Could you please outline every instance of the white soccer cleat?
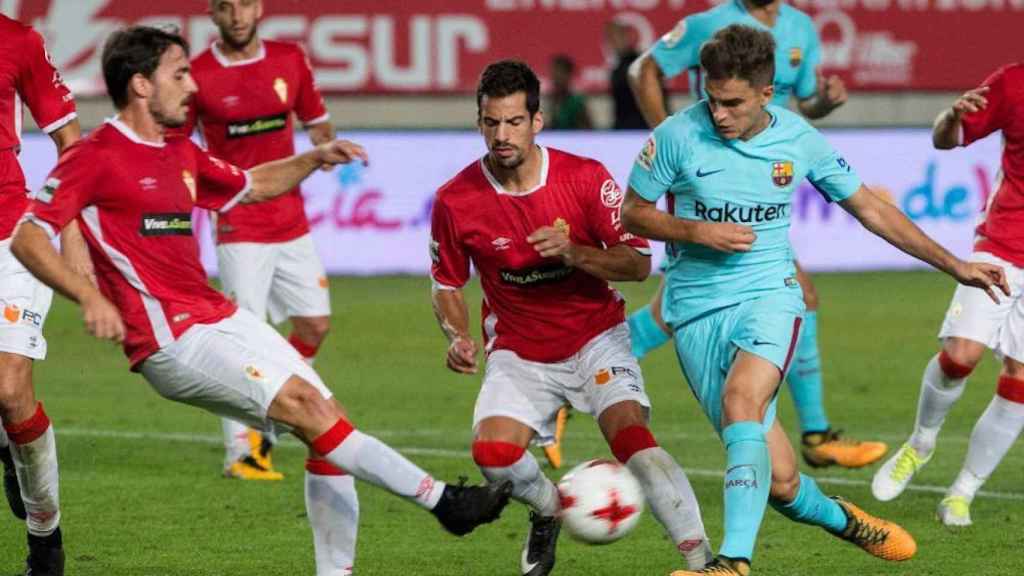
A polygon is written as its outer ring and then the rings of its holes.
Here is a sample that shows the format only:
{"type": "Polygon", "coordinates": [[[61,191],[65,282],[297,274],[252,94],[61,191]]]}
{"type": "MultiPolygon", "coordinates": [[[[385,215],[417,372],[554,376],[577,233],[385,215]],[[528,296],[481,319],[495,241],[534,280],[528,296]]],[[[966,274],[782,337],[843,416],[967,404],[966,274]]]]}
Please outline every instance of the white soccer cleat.
{"type": "Polygon", "coordinates": [[[943,525],[951,527],[966,527],[972,525],[972,520],[970,514],[970,502],[966,497],[953,495],[943,498],[940,502],[937,508],[937,516],[943,525]]]}
{"type": "Polygon", "coordinates": [[[902,493],[910,482],[915,473],[931,459],[931,454],[923,457],[916,452],[909,444],[903,444],[896,454],[889,458],[876,473],[872,482],[872,492],[875,498],[881,501],[889,501],[894,499],[902,493]]]}

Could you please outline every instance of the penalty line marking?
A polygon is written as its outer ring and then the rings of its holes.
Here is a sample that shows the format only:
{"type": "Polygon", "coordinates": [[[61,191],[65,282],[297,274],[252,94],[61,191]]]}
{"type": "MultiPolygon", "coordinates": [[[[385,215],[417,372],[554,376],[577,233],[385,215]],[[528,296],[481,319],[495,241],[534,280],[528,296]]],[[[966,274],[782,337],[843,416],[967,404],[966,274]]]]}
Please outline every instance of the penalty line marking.
{"type": "MultiPolygon", "coordinates": [[[[179,433],[144,432],[69,428],[56,428],[55,432],[59,436],[121,439],[126,440],[165,441],[213,445],[222,445],[223,440],[221,436],[179,433]]],[[[456,459],[471,459],[470,450],[457,450],[412,446],[392,446],[401,454],[456,459]]],[[[815,481],[822,484],[839,486],[870,487],[871,481],[825,476],[814,476],[815,481]]],[[[1016,492],[999,492],[982,490],[977,493],[978,498],[1005,500],[1024,501],[1024,493],[1016,492]]],[[[698,477],[715,478],[724,478],[724,471],[717,470],[683,467],[687,475],[698,477]]],[[[910,484],[905,490],[915,492],[945,494],[948,488],[942,486],[910,484]]],[[[279,448],[299,449],[305,446],[292,438],[287,438],[279,444],[279,448]]],[[[397,431],[387,431],[375,432],[371,430],[369,434],[382,437],[389,436],[403,436],[397,431]]],[[[567,461],[565,466],[570,467],[579,462],[567,461]]],[[[416,431],[411,431],[407,436],[414,436],[416,431]]]]}

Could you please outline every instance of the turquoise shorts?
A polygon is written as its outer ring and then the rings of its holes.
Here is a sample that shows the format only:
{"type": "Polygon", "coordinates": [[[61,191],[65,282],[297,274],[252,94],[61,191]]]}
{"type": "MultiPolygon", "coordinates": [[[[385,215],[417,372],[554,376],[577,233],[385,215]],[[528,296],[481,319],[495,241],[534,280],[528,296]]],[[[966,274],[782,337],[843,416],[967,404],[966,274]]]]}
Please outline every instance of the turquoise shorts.
{"type": "MultiPolygon", "coordinates": [[[[720,435],[722,430],[722,398],[727,376],[738,351],[743,350],[766,359],[778,367],[783,377],[788,369],[796,347],[805,306],[800,291],[775,292],[716,311],[676,327],[674,335],[674,343],[681,368],[691,389],[714,428],[720,435]]],[[[765,413],[764,425],[766,433],[773,424],[776,410],[774,397],[765,413]]]]}

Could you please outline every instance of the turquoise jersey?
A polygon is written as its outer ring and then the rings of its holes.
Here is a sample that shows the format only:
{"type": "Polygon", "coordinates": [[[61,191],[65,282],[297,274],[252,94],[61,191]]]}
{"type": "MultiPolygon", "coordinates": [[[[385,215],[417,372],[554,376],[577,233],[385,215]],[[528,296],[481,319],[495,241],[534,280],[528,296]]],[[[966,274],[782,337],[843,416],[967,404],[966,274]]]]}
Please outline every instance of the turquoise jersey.
{"type": "Polygon", "coordinates": [[[714,8],[688,16],[679,22],[674,29],[657,41],[650,53],[665,77],[672,78],[688,70],[691,92],[697,100],[705,97],[700,71],[699,51],[703,43],[711,39],[716,32],[732,24],[742,24],[771,32],[776,42],[776,62],[773,104],[786,107],[792,94],[801,100],[814,96],[817,89],[815,70],[821,60],[819,36],[811,18],[805,13],[785,3],[780,6],[780,11],[774,27],[770,29],[749,14],[742,0],[729,0],[714,8]]]}
{"type": "Polygon", "coordinates": [[[633,191],[652,203],[667,193],[669,211],[682,219],[740,223],[751,226],[758,236],[750,252],[728,254],[698,244],[671,242],[666,244],[667,260],[663,314],[669,325],[678,326],[704,314],[779,290],[800,290],[795,278],[794,258],[788,235],[793,194],[804,177],[829,201],[841,201],[856,193],[862,182],[848,164],[826,141],[822,134],[796,113],[770,104],[766,110],[772,116],[768,127],[748,141],[723,139],[716,131],[706,101],[702,101],[668,118],[654,131],[638,157],[628,180],[633,191]]]}

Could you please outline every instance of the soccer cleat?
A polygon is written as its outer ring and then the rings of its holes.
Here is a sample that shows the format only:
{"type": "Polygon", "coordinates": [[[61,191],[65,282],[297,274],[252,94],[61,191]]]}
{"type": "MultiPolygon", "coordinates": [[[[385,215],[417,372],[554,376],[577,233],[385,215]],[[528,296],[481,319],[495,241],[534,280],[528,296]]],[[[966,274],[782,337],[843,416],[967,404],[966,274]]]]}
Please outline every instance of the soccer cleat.
{"type": "Polygon", "coordinates": [[[62,545],[62,538],[59,526],[51,535],[43,537],[28,535],[29,554],[26,560],[27,569],[24,576],[63,576],[65,556],[62,545]]]}
{"type": "Polygon", "coordinates": [[[931,454],[924,457],[920,456],[915,449],[908,444],[904,444],[892,457],[883,464],[875,474],[872,483],[872,492],[875,498],[881,501],[889,501],[899,496],[910,482],[914,474],[931,459],[931,454]]]}
{"type": "Polygon", "coordinates": [[[274,472],[271,459],[271,451],[274,445],[269,439],[260,432],[249,428],[247,435],[247,440],[250,447],[250,455],[260,467],[267,471],[274,472]]]}
{"type": "Polygon", "coordinates": [[[21,520],[25,520],[27,516],[23,500],[20,492],[20,488],[10,448],[6,446],[0,449],[0,461],[3,467],[3,478],[4,492],[8,503],[13,514],[21,520]]]}
{"type": "Polygon", "coordinates": [[[751,570],[749,562],[739,559],[732,559],[719,555],[706,566],[702,569],[696,570],[678,570],[671,573],[670,576],[694,576],[698,575],[719,576],[748,576],[751,570]]]}
{"type": "Polygon", "coordinates": [[[247,480],[279,481],[283,479],[283,474],[273,470],[268,470],[264,468],[251,456],[247,455],[233,462],[224,472],[224,476],[228,478],[247,480]]]}
{"type": "Polygon", "coordinates": [[[817,468],[835,465],[847,468],[859,468],[873,463],[880,459],[888,450],[887,443],[871,441],[860,441],[844,437],[841,430],[829,430],[823,432],[807,433],[803,435],[802,444],[802,453],[805,461],[808,465],[817,468]]]}
{"type": "Polygon", "coordinates": [[[847,527],[842,532],[835,535],[856,545],[876,557],[891,561],[904,561],[913,557],[917,549],[916,541],[907,531],[897,524],[872,516],[851,503],[838,497],[833,497],[843,510],[848,520],[847,527]]]}
{"type": "Polygon", "coordinates": [[[562,460],[561,443],[567,421],[569,417],[569,406],[562,406],[559,410],[556,416],[556,426],[554,443],[542,447],[546,458],[552,469],[559,469],[562,464],[562,460]]]}
{"type": "Polygon", "coordinates": [[[972,520],[970,514],[970,501],[966,498],[962,496],[951,495],[944,498],[940,501],[937,510],[937,516],[943,525],[951,527],[966,527],[972,525],[972,520]]]}
{"type": "Polygon", "coordinates": [[[561,524],[555,516],[545,517],[531,511],[530,516],[531,528],[521,554],[521,572],[523,576],[546,576],[552,571],[555,564],[555,552],[561,524]]]}
{"type": "Polygon", "coordinates": [[[475,486],[467,486],[463,477],[458,485],[446,485],[441,497],[437,504],[431,511],[446,530],[457,536],[463,536],[473,531],[477,526],[496,520],[509,501],[513,485],[511,481],[475,486]]]}

